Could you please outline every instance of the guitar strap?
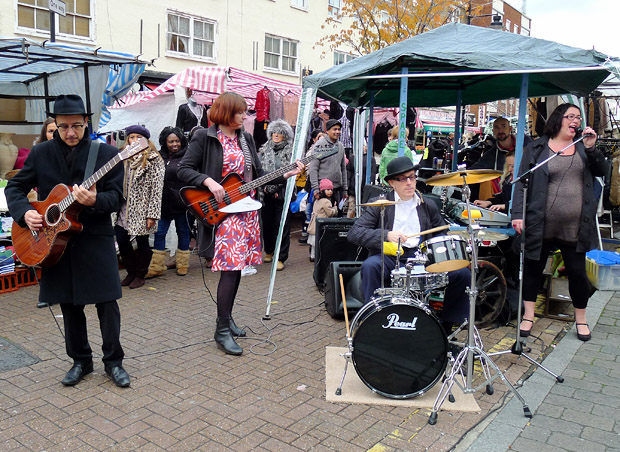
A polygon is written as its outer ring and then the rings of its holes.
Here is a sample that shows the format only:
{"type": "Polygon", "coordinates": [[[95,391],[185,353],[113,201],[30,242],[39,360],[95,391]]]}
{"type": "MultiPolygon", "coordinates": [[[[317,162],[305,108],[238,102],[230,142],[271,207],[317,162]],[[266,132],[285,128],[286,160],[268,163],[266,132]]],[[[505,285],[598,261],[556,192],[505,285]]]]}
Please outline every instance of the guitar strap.
{"type": "Polygon", "coordinates": [[[93,174],[97,158],[99,147],[100,142],[97,140],[92,140],[90,146],[89,153],[84,175],[84,180],[86,181],[93,174]]]}
{"type": "Polygon", "coordinates": [[[245,163],[244,168],[244,181],[248,182],[252,181],[253,174],[252,171],[252,155],[244,135],[242,131],[239,136],[239,142],[243,152],[244,156],[245,163]]]}

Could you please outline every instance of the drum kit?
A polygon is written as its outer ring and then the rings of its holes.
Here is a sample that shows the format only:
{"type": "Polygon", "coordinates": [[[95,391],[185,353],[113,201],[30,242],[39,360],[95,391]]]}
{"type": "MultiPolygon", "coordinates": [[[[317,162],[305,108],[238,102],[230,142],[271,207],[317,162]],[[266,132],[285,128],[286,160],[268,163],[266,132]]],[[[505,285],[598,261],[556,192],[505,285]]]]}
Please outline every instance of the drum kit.
{"type": "MultiPolygon", "coordinates": [[[[341,286],[347,332],[348,351],[342,355],[345,359],[345,367],[336,395],[340,395],[350,360],[359,377],[373,392],[389,398],[402,399],[417,397],[426,392],[443,378],[443,384],[435,401],[428,423],[434,425],[440,408],[447,397],[454,401],[451,390],[455,383],[465,393],[471,393],[485,387],[488,394],[493,394],[492,382],[500,377],[522,404],[525,417],[533,416],[524,400],[483,349],[482,341],[474,323],[477,292],[476,275],[478,267],[477,246],[483,240],[502,240],[475,224],[469,202],[469,184],[491,180],[499,176],[502,172],[486,170],[463,170],[452,173],[437,175],[426,180],[427,185],[461,185],[469,221],[466,231],[434,237],[421,243],[413,256],[408,258],[403,268],[399,265],[400,252],[396,253],[396,267],[391,273],[391,288],[377,288],[372,299],[357,312],[349,326],[343,282],[341,286]],[[447,285],[447,272],[465,268],[471,266],[471,284],[467,290],[470,304],[468,319],[447,337],[429,301],[429,296],[434,290],[447,285]],[[480,385],[473,387],[473,364],[477,358],[480,362],[486,380],[480,385]],[[467,328],[466,342],[457,343],[455,336],[467,328]],[[453,357],[451,344],[463,348],[453,357]],[[445,372],[449,361],[452,368],[445,372]]],[[[362,206],[379,206],[381,210],[381,227],[383,231],[385,207],[397,203],[382,198],[362,206]]],[[[444,226],[415,234],[424,235],[448,228],[444,226]]],[[[382,249],[382,268],[385,259],[382,249]]]]}

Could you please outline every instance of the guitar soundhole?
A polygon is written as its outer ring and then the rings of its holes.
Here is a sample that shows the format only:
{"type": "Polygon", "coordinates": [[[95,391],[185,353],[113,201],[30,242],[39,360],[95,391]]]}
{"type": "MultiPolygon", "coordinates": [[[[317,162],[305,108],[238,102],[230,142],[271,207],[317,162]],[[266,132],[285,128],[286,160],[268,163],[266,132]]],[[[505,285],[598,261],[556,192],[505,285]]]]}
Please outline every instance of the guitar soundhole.
{"type": "Polygon", "coordinates": [[[58,206],[57,205],[53,205],[48,208],[48,209],[46,213],[46,222],[50,225],[52,225],[58,222],[60,218],[60,210],[58,206]]]}

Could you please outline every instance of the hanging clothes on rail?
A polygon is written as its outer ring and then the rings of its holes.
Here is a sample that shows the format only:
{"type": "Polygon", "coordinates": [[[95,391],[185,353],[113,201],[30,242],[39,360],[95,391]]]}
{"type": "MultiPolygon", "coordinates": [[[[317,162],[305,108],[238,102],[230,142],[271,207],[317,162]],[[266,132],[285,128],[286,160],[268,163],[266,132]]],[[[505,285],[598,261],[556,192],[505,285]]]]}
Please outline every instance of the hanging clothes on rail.
{"type": "Polygon", "coordinates": [[[297,117],[298,114],[299,98],[290,91],[283,97],[284,120],[288,123],[293,127],[297,126],[296,125],[297,117]]]}
{"type": "Polygon", "coordinates": [[[269,101],[270,105],[269,110],[269,120],[273,121],[277,119],[284,119],[284,110],[283,97],[276,88],[269,93],[269,101]]]}

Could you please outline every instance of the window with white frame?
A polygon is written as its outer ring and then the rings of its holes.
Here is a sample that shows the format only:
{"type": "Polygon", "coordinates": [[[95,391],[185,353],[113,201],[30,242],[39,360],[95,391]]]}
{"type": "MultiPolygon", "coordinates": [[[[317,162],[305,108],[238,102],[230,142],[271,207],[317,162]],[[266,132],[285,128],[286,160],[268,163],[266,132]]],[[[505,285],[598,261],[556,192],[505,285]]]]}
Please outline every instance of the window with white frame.
{"type": "Polygon", "coordinates": [[[308,6],[309,0],[291,0],[291,6],[302,9],[307,10],[308,8],[308,6]]]}
{"type": "Polygon", "coordinates": [[[286,72],[295,72],[298,53],[298,42],[284,38],[269,35],[265,35],[264,68],[286,72]]]}
{"type": "Polygon", "coordinates": [[[331,17],[337,17],[340,13],[342,0],[328,0],[328,16],[331,17]]]}
{"type": "Polygon", "coordinates": [[[201,17],[186,14],[175,11],[167,11],[167,54],[178,56],[186,56],[211,61],[215,61],[215,45],[216,21],[201,17]]]}
{"type": "Polygon", "coordinates": [[[334,60],[333,62],[334,66],[337,65],[350,61],[356,58],[356,56],[343,52],[338,51],[334,51],[334,60]]]}
{"type": "MultiPolygon", "coordinates": [[[[94,8],[93,0],[65,0],[66,16],[56,15],[55,26],[55,34],[59,37],[63,37],[83,39],[92,39],[93,31],[94,8]]],[[[17,28],[19,31],[32,30],[36,34],[49,34],[50,30],[50,21],[49,0],[17,0],[17,28]]]]}

